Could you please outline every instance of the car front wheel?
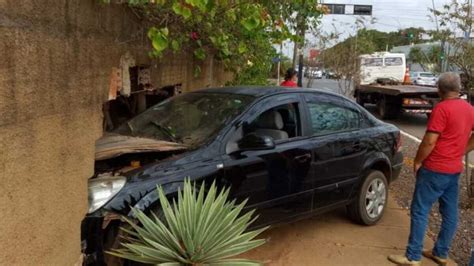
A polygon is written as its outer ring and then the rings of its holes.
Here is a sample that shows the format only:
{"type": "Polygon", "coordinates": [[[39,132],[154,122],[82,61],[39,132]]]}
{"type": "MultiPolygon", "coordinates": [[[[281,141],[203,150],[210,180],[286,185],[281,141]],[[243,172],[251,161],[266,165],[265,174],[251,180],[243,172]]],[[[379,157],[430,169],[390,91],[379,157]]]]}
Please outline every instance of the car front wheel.
{"type": "Polygon", "coordinates": [[[388,189],[387,180],[384,174],[379,171],[373,170],[367,174],[363,183],[359,190],[356,198],[354,202],[347,206],[347,210],[350,218],[357,223],[365,225],[374,225],[380,220],[383,215],[386,208],[388,195],[388,189]]]}

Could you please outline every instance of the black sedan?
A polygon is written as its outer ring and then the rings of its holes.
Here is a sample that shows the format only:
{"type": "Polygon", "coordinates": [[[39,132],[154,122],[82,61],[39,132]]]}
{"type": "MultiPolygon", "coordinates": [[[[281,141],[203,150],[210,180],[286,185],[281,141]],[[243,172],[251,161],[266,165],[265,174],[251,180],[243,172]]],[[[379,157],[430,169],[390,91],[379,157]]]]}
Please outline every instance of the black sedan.
{"type": "Polygon", "coordinates": [[[117,245],[118,228],[121,224],[120,215],[131,215],[130,206],[146,210],[160,210],[156,186],[161,185],[169,197],[173,197],[186,178],[211,184],[214,180],[219,187],[231,187],[231,197],[241,200],[248,198],[247,209],[256,208],[260,215],[255,225],[260,226],[290,221],[346,205],[349,216],[356,222],[367,225],[375,224],[380,220],[386,208],[389,184],[398,177],[403,162],[400,150],[400,132],[396,127],[378,120],[354,102],[344,97],[324,91],[309,89],[235,87],[203,90],[186,94],[167,100],[152,107],[97,142],[95,175],[89,180],[89,213],[82,222],[83,250],[89,262],[104,262],[103,250],[117,245]]]}

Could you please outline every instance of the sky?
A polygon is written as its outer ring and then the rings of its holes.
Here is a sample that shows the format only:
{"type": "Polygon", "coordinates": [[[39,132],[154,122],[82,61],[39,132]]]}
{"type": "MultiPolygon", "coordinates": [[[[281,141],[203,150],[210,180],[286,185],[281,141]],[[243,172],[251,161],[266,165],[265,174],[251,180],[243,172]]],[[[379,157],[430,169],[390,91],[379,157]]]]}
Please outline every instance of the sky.
{"type": "MultiPolygon", "coordinates": [[[[430,12],[428,9],[433,7],[432,0],[342,0],[323,0],[322,3],[335,4],[349,4],[372,5],[373,9],[372,16],[363,16],[367,28],[388,32],[410,27],[421,27],[427,29],[435,29],[437,24],[429,18],[430,12]]],[[[326,15],[322,17],[321,26],[325,32],[334,32],[334,26],[340,35],[340,39],[343,40],[356,31],[355,26],[356,16],[346,15],[326,15]]],[[[291,58],[292,56],[293,43],[285,43],[283,49],[283,53],[291,58]]],[[[434,0],[435,8],[440,9],[443,5],[448,4],[451,0],[434,0]]],[[[313,34],[308,33],[306,39],[310,42],[315,42],[317,41],[313,34]]]]}

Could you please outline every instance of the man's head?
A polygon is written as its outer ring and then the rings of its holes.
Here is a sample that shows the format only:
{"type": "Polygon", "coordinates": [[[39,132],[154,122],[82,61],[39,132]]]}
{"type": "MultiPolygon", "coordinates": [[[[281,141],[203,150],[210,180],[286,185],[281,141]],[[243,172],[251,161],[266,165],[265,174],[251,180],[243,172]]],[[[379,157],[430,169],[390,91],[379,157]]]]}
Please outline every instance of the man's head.
{"type": "Polygon", "coordinates": [[[461,84],[459,75],[455,73],[451,72],[447,72],[440,75],[438,81],[438,91],[441,97],[445,97],[449,95],[458,95],[460,92],[461,88],[461,84]]]}

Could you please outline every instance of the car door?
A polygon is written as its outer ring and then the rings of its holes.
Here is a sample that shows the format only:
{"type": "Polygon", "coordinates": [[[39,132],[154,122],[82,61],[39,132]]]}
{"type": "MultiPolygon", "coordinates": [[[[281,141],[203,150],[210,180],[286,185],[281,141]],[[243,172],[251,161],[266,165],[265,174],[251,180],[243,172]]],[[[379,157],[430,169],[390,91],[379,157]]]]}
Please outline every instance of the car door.
{"type": "Polygon", "coordinates": [[[296,93],[273,96],[260,101],[252,108],[229,134],[224,162],[225,178],[231,189],[232,196],[240,200],[248,199],[247,208],[251,209],[256,208],[260,216],[256,224],[262,225],[290,219],[300,214],[310,212],[312,207],[313,185],[310,177],[311,151],[305,138],[301,121],[305,119],[300,95],[296,93]],[[253,125],[263,115],[273,111],[279,112],[286,125],[280,130],[284,130],[289,138],[275,139],[275,145],[274,149],[258,150],[240,150],[236,142],[245,135],[258,132],[253,125]],[[283,114],[282,110],[287,110],[289,114],[283,114]],[[248,125],[246,130],[243,125],[248,125]]]}
{"type": "Polygon", "coordinates": [[[348,101],[339,97],[328,95],[306,94],[305,97],[307,115],[311,133],[310,142],[312,146],[312,175],[315,190],[314,207],[319,208],[325,207],[342,202],[348,199],[358,179],[367,148],[368,139],[360,130],[362,118],[360,112],[357,107],[348,101]]]}

